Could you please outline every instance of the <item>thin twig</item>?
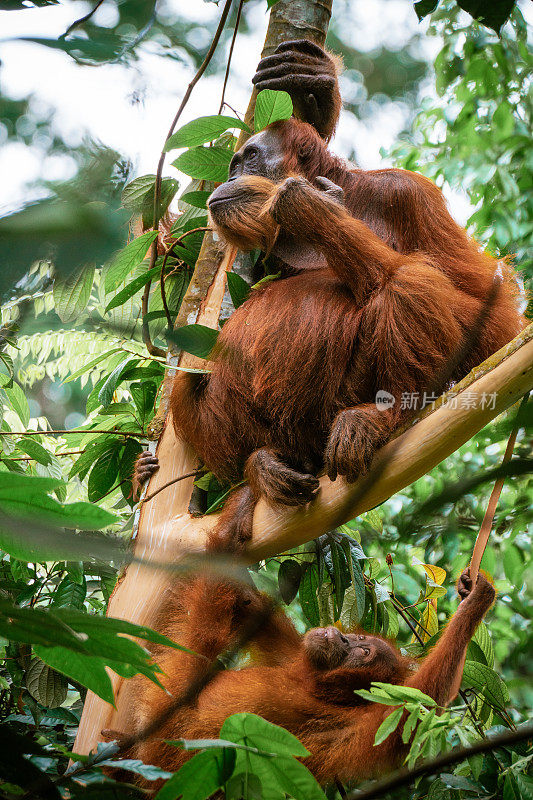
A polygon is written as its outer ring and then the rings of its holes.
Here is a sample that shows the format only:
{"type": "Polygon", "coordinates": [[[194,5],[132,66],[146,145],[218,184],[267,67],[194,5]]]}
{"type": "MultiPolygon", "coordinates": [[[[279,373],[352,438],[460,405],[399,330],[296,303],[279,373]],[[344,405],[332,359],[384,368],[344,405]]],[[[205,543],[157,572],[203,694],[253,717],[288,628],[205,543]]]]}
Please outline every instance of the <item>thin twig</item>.
{"type": "Polygon", "coordinates": [[[188,473],[182,475],[167,482],[149,495],[142,499],[139,504],[139,507],[143,505],[157,495],[162,491],[172,485],[183,480],[200,474],[201,470],[195,470],[188,473]]]}
{"type": "MultiPolygon", "coordinates": [[[[148,318],[147,320],[149,297],[151,285],[151,280],[148,280],[145,286],[142,298],[142,304],[141,308],[142,312],[142,333],[143,341],[150,355],[158,357],[165,357],[165,351],[153,344],[150,336],[148,318]]],[[[155,245],[156,257],[157,259],[157,239],[154,245],[155,245]]],[[[148,268],[152,270],[152,265],[148,268]]]]}
{"type": "MultiPolygon", "coordinates": [[[[56,457],[74,455],[78,454],[82,454],[86,450],[74,450],[70,451],[67,451],[59,453],[52,454],[56,457]]],[[[30,461],[37,460],[35,457],[27,456],[14,457],[4,456],[11,461],[30,461]]]]}
{"type": "Polygon", "coordinates": [[[231,42],[222,90],[220,106],[218,113],[220,115],[225,104],[225,93],[229,76],[233,52],[241,16],[244,0],[240,0],[237,13],[234,30],[231,42]]]}
{"type": "Polygon", "coordinates": [[[244,121],[241,114],[232,106],[226,101],[224,101],[224,106],[230,109],[237,118],[242,122],[244,121]]]}
{"type": "Polygon", "coordinates": [[[417,778],[426,774],[440,774],[444,768],[461,762],[474,755],[488,752],[501,747],[507,747],[527,740],[533,737],[533,724],[529,724],[514,731],[505,732],[493,737],[488,737],[467,747],[455,748],[447,753],[425,762],[410,770],[402,769],[387,778],[376,782],[367,789],[362,791],[353,791],[348,795],[347,800],[372,800],[383,797],[388,794],[392,794],[399,787],[411,784],[417,778]]]}
{"type": "Polygon", "coordinates": [[[67,429],[65,430],[28,431],[21,432],[17,431],[0,431],[0,436],[16,436],[55,435],[82,434],[89,434],[93,433],[108,434],[146,438],[145,434],[138,431],[134,432],[128,431],[109,430],[99,429],[67,429]]]}
{"type": "Polygon", "coordinates": [[[97,503],[99,502],[116,490],[128,480],[130,479],[126,478],[125,478],[117,484],[113,486],[112,487],[111,489],[104,494],[97,498],[94,502],[97,503]]]}
{"type": "MultiPolygon", "coordinates": [[[[202,63],[188,86],[178,109],[173,119],[165,140],[165,144],[173,133],[194,88],[204,73],[214,54],[224,28],[231,5],[233,0],[226,0],[217,29],[208,51],[202,63]]],[[[156,172],[154,191],[153,220],[152,229],[158,233],[160,216],[159,211],[163,167],[167,153],[163,147],[161,152],[156,172]]],[[[150,283],[148,283],[143,294],[143,320],[142,324],[143,340],[149,352],[155,349],[158,355],[166,355],[160,348],[155,348],[150,339],[149,326],[144,309],[148,307],[148,296],[150,283]]],[[[150,262],[148,269],[153,269],[157,259],[157,238],[151,246],[150,262]]]]}
{"type": "Polygon", "coordinates": [[[104,0],[98,0],[98,1],[91,11],[82,17],[76,20],[68,26],[64,33],[58,39],[63,39],[70,34],[73,30],[81,25],[90,19],[102,4],[103,4],[104,0]]]}
{"type": "Polygon", "coordinates": [[[423,645],[424,643],[415,626],[404,612],[404,608],[396,599],[392,594],[391,596],[391,600],[394,606],[399,614],[404,620],[408,626],[411,630],[413,634],[420,644],[423,645]]]}
{"type": "MultiPolygon", "coordinates": [[[[486,510],[474,547],[470,563],[470,576],[474,585],[477,580],[477,577],[482,558],[491,533],[492,528],[497,505],[504,485],[505,476],[502,476],[495,481],[487,506],[486,510]]],[[[502,462],[502,466],[506,464],[511,460],[518,433],[521,426],[520,421],[521,413],[527,404],[529,397],[529,391],[523,398],[517,414],[518,423],[512,430],[508,440],[502,462]]]]}
{"type": "Polygon", "coordinates": [[[165,286],[166,280],[176,270],[172,270],[168,275],[165,275],[165,269],[167,261],[174,248],[179,244],[189,235],[197,232],[210,230],[210,226],[199,226],[183,233],[172,242],[166,251],[164,256],[160,280],[160,289],[162,302],[166,317],[169,329],[172,329],[173,323],[168,305],[165,286]]]}

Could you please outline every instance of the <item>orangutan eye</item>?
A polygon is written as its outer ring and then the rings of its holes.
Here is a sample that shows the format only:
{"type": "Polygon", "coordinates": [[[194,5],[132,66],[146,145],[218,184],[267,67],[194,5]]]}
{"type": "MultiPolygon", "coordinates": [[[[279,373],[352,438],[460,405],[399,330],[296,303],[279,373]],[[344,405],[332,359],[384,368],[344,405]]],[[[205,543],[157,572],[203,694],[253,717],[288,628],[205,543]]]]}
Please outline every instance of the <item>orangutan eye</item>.
{"type": "Polygon", "coordinates": [[[362,649],[365,655],[369,655],[370,651],[369,648],[364,647],[360,648],[362,649]]]}

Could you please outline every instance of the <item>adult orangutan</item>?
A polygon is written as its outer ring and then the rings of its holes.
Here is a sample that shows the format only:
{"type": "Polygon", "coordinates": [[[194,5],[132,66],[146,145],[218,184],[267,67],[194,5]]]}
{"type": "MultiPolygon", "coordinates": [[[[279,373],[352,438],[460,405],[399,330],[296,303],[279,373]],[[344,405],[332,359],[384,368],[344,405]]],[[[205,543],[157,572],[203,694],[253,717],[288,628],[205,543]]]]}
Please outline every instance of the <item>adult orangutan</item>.
{"type": "MultiPolygon", "coordinates": [[[[278,504],[304,504],[313,499],[318,487],[318,474],[324,469],[333,481],[340,475],[351,482],[367,470],[375,451],[410,412],[402,406],[402,395],[420,397],[440,391],[513,338],[521,327],[515,280],[508,266],[483,252],[450,217],[440,190],[424,176],[398,169],[356,170],[330,153],[324,140],[307,121],[282,120],[250,138],[231,160],[228,181],[216,188],[208,202],[213,225],[226,240],[245,250],[259,247],[268,252],[280,277],[257,288],[225,324],[219,336],[209,375],[178,374],[170,402],[175,431],[192,445],[207,468],[223,481],[236,482],[245,476],[247,484],[234,493],[223,519],[247,532],[255,502],[261,495],[278,504]],[[379,391],[391,402],[385,409],[375,400],[379,391]]],[[[336,124],[339,107],[334,65],[322,50],[306,41],[286,44],[259,65],[256,86],[289,90],[300,113],[308,106],[317,129],[329,137],[336,124]]],[[[143,481],[157,466],[156,458],[146,453],[138,462],[137,479],[143,481]]]]}
{"type": "MultiPolygon", "coordinates": [[[[182,580],[166,591],[155,628],[198,654],[194,655],[154,645],[153,655],[165,674],[162,679],[166,692],[140,675],[129,684],[134,723],[126,733],[135,735],[165,716],[164,723],[130,749],[125,755],[175,772],[192,754],[169,744],[164,740],[218,738],[220,727],[229,715],[244,711],[254,713],[293,732],[311,754],[304,762],[321,783],[369,779],[400,764],[408,749],[401,739],[403,725],[380,746],[373,747],[376,730],[392,708],[362,700],[353,690],[368,689],[373,680],[416,687],[443,706],[450,702],[466,648],[478,625],[494,601],[495,593],[490,582],[480,574],[474,587],[466,570],[460,577],[457,588],[462,601],[435,646],[420,665],[402,655],[392,643],[380,637],[357,633],[343,634],[336,627],[310,629],[302,638],[282,611],[273,608],[270,599],[243,584],[206,575],[182,580]],[[261,622],[250,642],[256,659],[250,667],[219,672],[199,693],[170,712],[169,708],[197,681],[202,680],[219,654],[235,643],[254,619],[261,622]]],[[[207,552],[243,547],[241,539],[220,541],[218,532],[212,532],[207,552]]],[[[120,738],[125,735],[107,731],[107,738],[120,738]]]]}

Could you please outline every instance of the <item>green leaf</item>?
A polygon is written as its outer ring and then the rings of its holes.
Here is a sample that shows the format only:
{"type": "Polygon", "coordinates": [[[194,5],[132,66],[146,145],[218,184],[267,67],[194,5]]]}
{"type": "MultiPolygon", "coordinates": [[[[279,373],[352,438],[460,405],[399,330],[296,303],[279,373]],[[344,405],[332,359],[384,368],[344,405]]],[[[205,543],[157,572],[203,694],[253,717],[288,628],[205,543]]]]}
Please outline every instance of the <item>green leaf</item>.
{"type": "Polygon", "coordinates": [[[516,0],[493,0],[489,4],[483,0],[457,0],[458,5],[463,9],[469,13],[472,17],[498,33],[503,25],[508,20],[515,4],[516,0]]]}
{"type": "Polygon", "coordinates": [[[166,780],[172,777],[173,773],[164,770],[156,766],[144,764],[141,760],[135,759],[108,759],[99,762],[99,767],[104,767],[108,766],[117,769],[122,769],[133,772],[140,775],[145,779],[151,781],[161,779],[166,780]]]}
{"type": "Polygon", "coordinates": [[[154,800],[175,800],[179,798],[183,800],[205,800],[222,787],[233,772],[235,761],[235,751],[228,749],[221,750],[215,749],[209,749],[197,754],[183,765],[174,775],[160,790],[154,800]]]}
{"type": "Polygon", "coordinates": [[[413,701],[420,703],[428,707],[436,707],[437,703],[428,695],[414,687],[390,684],[376,681],[372,682],[371,689],[376,688],[378,692],[389,696],[394,703],[412,702],[413,701]]]}
{"type": "Polygon", "coordinates": [[[113,443],[97,460],[92,467],[88,482],[88,498],[93,503],[97,502],[110,491],[118,477],[120,457],[123,443],[118,440],[113,443]]]}
{"type": "Polygon", "coordinates": [[[220,737],[236,743],[257,748],[268,753],[273,753],[283,756],[294,756],[303,757],[309,755],[308,751],[295,736],[283,728],[272,723],[255,714],[246,712],[240,712],[227,718],[220,729],[220,737]]]}
{"type": "Polygon", "coordinates": [[[419,718],[421,711],[421,706],[417,706],[410,712],[404,724],[402,732],[402,741],[404,744],[408,744],[419,718]]]}
{"type": "Polygon", "coordinates": [[[438,7],[439,0],[417,0],[419,1],[414,3],[414,8],[417,14],[419,20],[423,19],[426,16],[434,11],[438,7]]]}
{"type": "Polygon", "coordinates": [[[380,725],[376,732],[374,742],[374,746],[377,746],[383,742],[397,727],[401,719],[404,712],[403,707],[399,707],[389,714],[380,725]]]}
{"type": "Polygon", "coordinates": [[[24,392],[17,382],[13,382],[11,387],[3,387],[2,391],[5,392],[6,397],[9,404],[18,416],[24,427],[27,427],[30,419],[30,412],[28,402],[24,392]]]}
{"type": "Polygon", "coordinates": [[[212,351],[216,343],[218,336],[218,331],[212,328],[199,324],[192,324],[178,328],[173,331],[168,333],[168,338],[179,348],[198,357],[204,358],[208,358],[212,351]]]}
{"type": "Polygon", "coordinates": [[[229,165],[233,155],[233,151],[220,147],[197,147],[188,150],[183,153],[173,162],[173,166],[191,177],[222,182],[227,180],[229,165]]]}
{"type": "Polygon", "coordinates": [[[154,381],[143,381],[145,382],[133,383],[130,386],[130,391],[139,414],[142,425],[154,414],[154,404],[157,392],[157,387],[154,381]]]}
{"type": "Polygon", "coordinates": [[[522,800],[533,800],[533,777],[522,773],[516,772],[514,775],[519,791],[522,800]]]}
{"type": "Polygon", "coordinates": [[[67,683],[64,677],[46,664],[39,657],[34,657],[31,661],[28,669],[26,673],[26,685],[31,695],[42,705],[49,708],[54,708],[60,706],[65,700],[67,696],[67,683]]]}
{"type": "Polygon", "coordinates": [[[261,784],[257,776],[247,771],[233,774],[226,784],[225,789],[225,800],[242,800],[243,797],[247,800],[263,800],[263,793],[261,784]]]}
{"type": "Polygon", "coordinates": [[[116,36],[108,36],[105,41],[100,41],[93,39],[86,39],[79,36],[74,36],[68,39],[64,38],[23,37],[19,37],[17,41],[24,41],[31,42],[45,46],[49,48],[63,51],[77,58],[83,58],[90,59],[100,62],[115,58],[119,55],[123,47],[123,38],[116,36]]]}
{"type": "Polygon", "coordinates": [[[79,473],[81,481],[86,476],[91,466],[101,454],[111,447],[115,437],[105,434],[92,441],[86,446],[85,450],[74,463],[69,474],[70,479],[79,473]]]}
{"type": "Polygon", "coordinates": [[[53,294],[55,311],[63,323],[68,323],[78,319],[86,307],[91,293],[95,271],[95,266],[91,265],[73,271],[66,275],[57,275],[54,281],[53,294]]]}
{"type": "Polygon", "coordinates": [[[114,695],[111,681],[105,667],[106,663],[104,658],[76,652],[61,646],[48,647],[36,644],[33,649],[40,659],[54,669],[92,691],[106,702],[114,706],[114,695]]]}
{"type": "Polygon", "coordinates": [[[237,308],[247,300],[250,294],[251,288],[249,284],[239,275],[233,272],[227,272],[227,278],[228,288],[234,308],[237,308]]]}
{"type": "Polygon", "coordinates": [[[207,200],[212,192],[210,191],[198,190],[196,191],[192,191],[185,193],[180,197],[180,201],[189,204],[189,205],[199,209],[206,210],[207,200]]]}
{"type": "Polygon", "coordinates": [[[463,686],[466,688],[474,688],[481,692],[488,702],[500,709],[504,709],[510,698],[507,686],[496,672],[488,666],[478,662],[466,661],[464,666],[463,675],[463,686]]]}
{"type": "MultiPolygon", "coordinates": [[[[28,561],[39,561],[54,560],[61,557],[58,547],[46,539],[42,541],[39,532],[35,531],[30,540],[20,535],[20,527],[31,523],[85,530],[98,530],[118,521],[114,515],[104,509],[90,503],[80,502],[69,504],[62,504],[45,494],[25,494],[18,490],[7,499],[2,486],[0,493],[0,510],[13,520],[5,519],[0,524],[0,548],[14,557],[28,561]]],[[[7,473],[2,473],[2,480],[7,473]]]]}
{"type": "MultiPolygon", "coordinates": [[[[142,214],[142,222],[145,229],[153,226],[154,193],[156,176],[153,174],[138,177],[126,186],[122,194],[122,206],[135,214],[142,214]]],[[[169,205],[179,188],[179,184],[177,180],[170,178],[163,178],[161,182],[158,213],[159,219],[164,215],[169,205]]]]}
{"type": "Polygon", "coordinates": [[[108,676],[104,669],[106,665],[124,677],[130,677],[139,672],[158,684],[156,673],[158,669],[148,651],[130,636],[191,652],[151,629],[122,620],[87,614],[72,608],[37,609],[33,608],[20,608],[0,598],[0,635],[10,640],[33,644],[36,654],[49,665],[91,689],[108,702],[114,701],[108,676]]]}
{"type": "Polygon", "coordinates": [[[427,797],[427,800],[452,800],[452,796],[450,792],[444,785],[440,780],[434,780],[431,784],[427,797]]]}
{"type": "Polygon", "coordinates": [[[503,788],[503,800],[524,800],[523,796],[520,790],[516,780],[516,776],[512,773],[508,773],[505,777],[503,788]]]}
{"type": "Polygon", "coordinates": [[[249,128],[245,123],[234,117],[219,115],[207,116],[200,117],[184,125],[170,137],[165,144],[164,150],[167,152],[173,149],[194,147],[212,141],[229,129],[237,128],[250,132],[249,128]]]}
{"type": "Polygon", "coordinates": [[[87,372],[91,371],[96,365],[109,358],[116,353],[122,350],[119,346],[101,354],[68,376],[63,381],[63,383],[67,383],[71,382],[87,372]]]}
{"type": "Polygon", "coordinates": [[[40,444],[32,437],[26,437],[17,441],[17,447],[39,463],[46,466],[52,463],[52,455],[40,444]]]}
{"type": "Polygon", "coordinates": [[[82,575],[82,582],[73,581],[71,577],[67,575],[58,586],[53,595],[51,605],[53,607],[73,607],[79,609],[83,609],[87,590],[85,576],[82,575]]]}
{"type": "Polygon", "coordinates": [[[445,773],[441,773],[439,777],[447,787],[457,790],[461,790],[469,792],[473,792],[478,795],[484,794],[480,786],[467,778],[461,775],[445,773]]]}
{"type": "Polygon", "coordinates": [[[255,132],[259,132],[275,121],[290,118],[293,112],[293,105],[289,94],[283,91],[278,91],[267,89],[260,92],[257,96],[254,117],[255,132]]]}
{"type": "Polygon", "coordinates": [[[140,359],[132,356],[127,356],[123,361],[122,360],[109,375],[100,389],[98,393],[98,398],[101,404],[105,407],[111,403],[116,388],[122,377],[122,374],[128,370],[133,365],[138,363],[140,359]]]}
{"type": "Polygon", "coordinates": [[[111,264],[105,275],[105,290],[107,294],[117,288],[131,271],[142,263],[152,243],[153,243],[159,234],[155,231],[149,231],[136,238],[120,251],[111,264]]]}
{"type": "Polygon", "coordinates": [[[304,572],[300,583],[299,592],[299,597],[303,613],[312,626],[318,626],[320,623],[320,612],[318,600],[319,579],[317,566],[311,563],[304,572]]]}
{"type": "Polygon", "coordinates": [[[297,595],[302,574],[302,569],[299,563],[293,559],[286,559],[281,562],[278,574],[278,586],[281,598],[285,604],[289,605],[297,595]]]}
{"type": "Polygon", "coordinates": [[[161,266],[157,266],[152,269],[147,271],[130,282],[126,287],[116,294],[113,298],[107,305],[105,309],[106,314],[111,310],[122,305],[133,296],[150,281],[160,277],[161,270],[161,266]]]}
{"type": "Polygon", "coordinates": [[[510,583],[519,589],[522,581],[522,575],[525,567],[520,550],[513,543],[506,543],[506,544],[503,554],[503,565],[505,574],[510,583]]]}
{"type": "Polygon", "coordinates": [[[364,554],[357,542],[351,541],[344,537],[341,542],[346,558],[352,583],[345,593],[343,605],[341,612],[341,620],[343,624],[348,629],[355,627],[363,617],[365,606],[365,588],[363,571],[359,560],[358,553],[360,552],[363,558],[364,554]]]}
{"type": "Polygon", "coordinates": [[[18,496],[32,495],[52,491],[60,486],[66,486],[61,479],[50,477],[35,476],[24,474],[16,474],[3,472],[1,475],[0,486],[0,504],[4,498],[11,499],[14,494],[18,496]]]}

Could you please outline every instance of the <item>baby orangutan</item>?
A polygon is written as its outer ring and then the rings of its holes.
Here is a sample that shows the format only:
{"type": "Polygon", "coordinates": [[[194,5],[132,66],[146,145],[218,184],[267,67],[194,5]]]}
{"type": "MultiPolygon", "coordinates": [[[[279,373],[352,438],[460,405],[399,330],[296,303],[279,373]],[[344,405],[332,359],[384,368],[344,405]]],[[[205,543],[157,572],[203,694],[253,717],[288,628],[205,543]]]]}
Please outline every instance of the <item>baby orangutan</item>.
{"type": "MultiPolygon", "coordinates": [[[[163,740],[216,738],[225,719],[236,712],[253,712],[295,734],[311,754],[304,762],[322,785],[337,779],[348,782],[371,778],[399,766],[408,749],[401,741],[402,725],[378,748],[373,743],[378,727],[392,708],[367,702],[353,692],[357,689],[369,689],[372,680],[415,687],[432,697],[442,707],[448,703],[461,670],[466,647],[495,598],[494,586],[481,574],[473,587],[467,570],[461,576],[457,586],[461,602],[435,647],[418,667],[387,640],[361,632],[344,634],[334,627],[312,629],[301,637],[283,612],[273,606],[269,599],[255,590],[211,574],[191,577],[170,588],[162,604],[157,629],[200,655],[192,655],[156,645],[152,653],[166,675],[162,679],[168,694],[144,678],[135,678],[131,683],[131,706],[134,710],[134,734],[156,720],[192,683],[202,677],[221,653],[233,645],[260,614],[261,624],[250,642],[255,656],[250,667],[220,671],[193,700],[175,710],[149,739],[136,744],[127,755],[174,772],[193,754],[167,744],[163,740]]],[[[221,544],[213,533],[208,549],[220,552],[221,544]]]]}

